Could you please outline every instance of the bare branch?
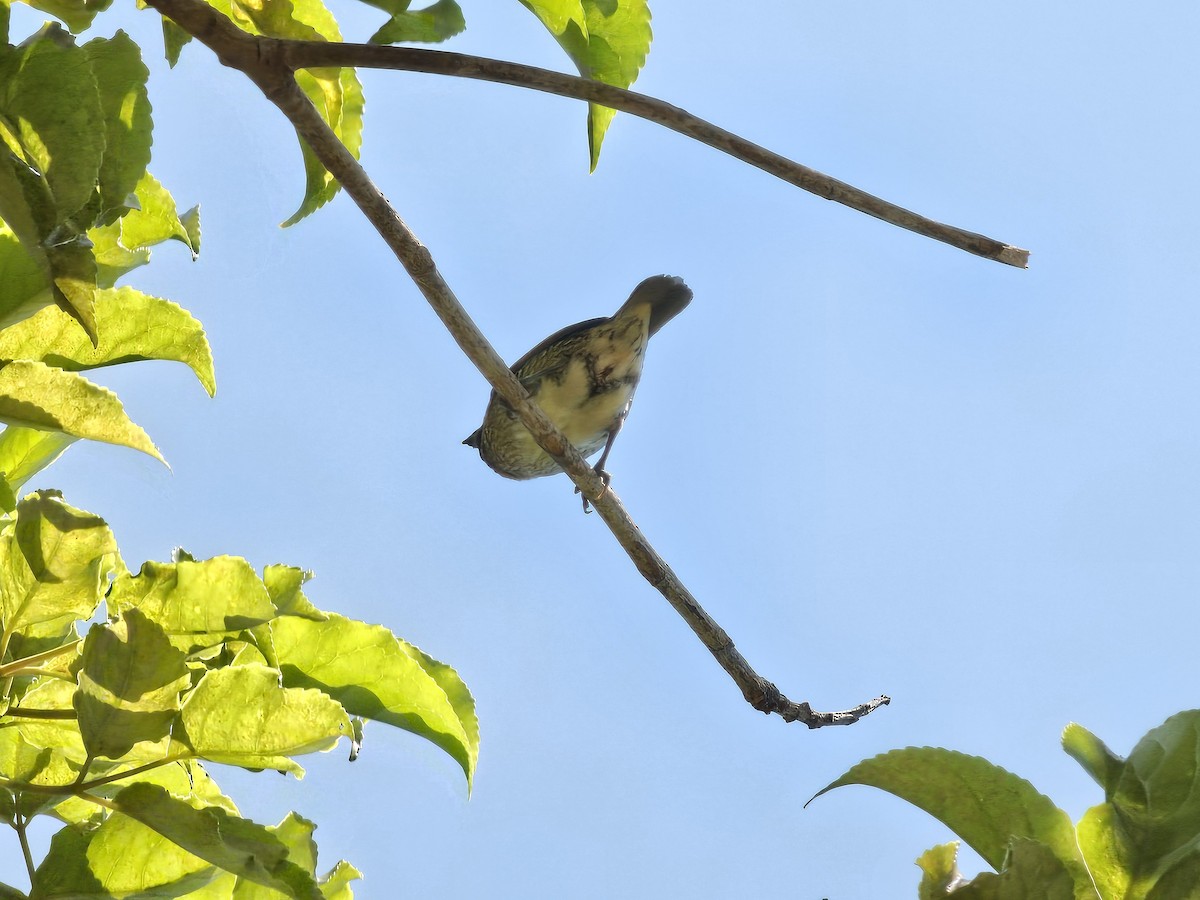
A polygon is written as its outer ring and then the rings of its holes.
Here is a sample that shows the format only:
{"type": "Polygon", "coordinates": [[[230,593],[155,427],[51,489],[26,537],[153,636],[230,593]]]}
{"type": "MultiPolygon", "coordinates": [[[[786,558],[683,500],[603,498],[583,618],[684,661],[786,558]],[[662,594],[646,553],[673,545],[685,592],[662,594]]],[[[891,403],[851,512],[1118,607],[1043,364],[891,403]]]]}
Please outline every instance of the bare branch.
{"type": "Polygon", "coordinates": [[[872,195],[853,186],[795,162],[661,100],[592,80],[535,67],[482,57],[424,49],[345,43],[279,40],[281,54],[292,69],[326,66],[355,66],[421,72],[502,83],[593,102],[652,121],[730,155],[820,197],[834,201],[907,230],[938,240],[976,255],[1021,268],[1028,266],[1029,252],[985,236],[933,220],[872,195]]]}
{"type": "Polygon", "coordinates": [[[704,610],[640,532],[615,495],[536,404],[470,318],[436,268],[430,254],[398,216],[355,159],[331,131],[293,79],[287,55],[304,44],[247,35],[201,0],[147,0],[148,4],[170,18],[215,52],[222,62],[245,73],[284,114],[327,169],[332,173],[386,242],[459,345],[501,397],[512,406],[541,447],[554,458],[592,503],[644,577],[670,602],[741,689],[748,702],[763,713],[777,713],[787,721],[800,721],[812,728],[852,723],[890,700],[884,696],[846,711],[829,713],[815,712],[807,702],[791,702],[771,683],[754,672],[728,636],[704,610]]]}

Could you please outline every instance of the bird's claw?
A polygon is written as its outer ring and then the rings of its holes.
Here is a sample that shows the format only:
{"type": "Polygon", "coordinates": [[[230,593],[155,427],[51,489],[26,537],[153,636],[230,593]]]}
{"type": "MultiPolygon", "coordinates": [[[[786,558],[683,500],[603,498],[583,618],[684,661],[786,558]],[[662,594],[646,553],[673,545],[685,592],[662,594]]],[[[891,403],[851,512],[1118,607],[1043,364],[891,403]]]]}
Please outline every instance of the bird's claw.
{"type": "MultiPolygon", "coordinates": [[[[603,497],[608,490],[612,479],[612,475],[603,469],[595,469],[596,474],[600,477],[603,483],[603,487],[600,493],[594,501],[590,501],[586,496],[582,496],[583,512],[586,514],[590,514],[592,510],[591,503],[597,501],[603,497]]],[[[575,493],[582,494],[581,489],[576,485],[575,493]]]]}

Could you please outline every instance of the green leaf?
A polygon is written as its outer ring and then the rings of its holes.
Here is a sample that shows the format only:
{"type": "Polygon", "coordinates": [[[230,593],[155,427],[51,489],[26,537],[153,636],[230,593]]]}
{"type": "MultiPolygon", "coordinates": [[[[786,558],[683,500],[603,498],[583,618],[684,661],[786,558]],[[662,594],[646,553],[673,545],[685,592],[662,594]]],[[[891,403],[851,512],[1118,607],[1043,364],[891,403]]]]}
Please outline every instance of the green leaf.
{"type": "Polygon", "coordinates": [[[21,891],[8,885],[0,883],[0,900],[27,900],[27,895],[21,891]]]}
{"type": "MultiPolygon", "coordinates": [[[[1190,871],[1183,859],[1193,853],[1200,842],[1200,766],[1200,710],[1180,712],[1142,738],[1117,773],[1108,773],[1108,803],[1089,810],[1079,825],[1080,848],[1096,876],[1097,883],[1110,889],[1106,896],[1144,896],[1172,866],[1184,866],[1178,872],[1190,871]]],[[[1167,884],[1176,886],[1181,875],[1176,873],[1167,884]]]]}
{"type": "Polygon", "coordinates": [[[200,858],[250,881],[278,890],[290,897],[318,899],[321,894],[316,882],[302,867],[290,860],[288,846],[265,827],[216,807],[195,808],[158,786],[139,783],[131,785],[116,795],[114,802],[119,811],[137,820],[200,858]]]}
{"type": "Polygon", "coordinates": [[[104,118],[105,151],[99,173],[100,207],[102,217],[108,210],[112,219],[117,211],[125,210],[149,163],[151,146],[151,111],[146,89],[148,70],[142,62],[139,47],[122,31],[118,31],[111,39],[97,38],[84,45],[96,82],[104,118]]]}
{"type": "Polygon", "coordinates": [[[64,713],[71,718],[37,718],[22,716],[14,717],[13,724],[23,740],[31,746],[50,749],[54,754],[46,760],[45,783],[57,786],[69,783],[88,755],[74,713],[73,701],[76,689],[73,683],[58,679],[42,679],[23,695],[20,706],[25,712],[64,713]]]}
{"type": "Polygon", "coordinates": [[[1137,896],[1131,893],[1136,851],[1129,845],[1127,837],[1112,807],[1107,803],[1090,808],[1084,815],[1077,826],[1077,837],[1081,852],[1098,891],[1103,898],[1121,898],[1137,896]]]}
{"type": "Polygon", "coordinates": [[[1200,742],[1200,709],[1177,713],[1145,735],[1133,749],[1109,798],[1143,854],[1165,855],[1185,844],[1200,832],[1200,742]]]}
{"type": "Polygon", "coordinates": [[[1077,893],[1076,883],[1061,859],[1051,849],[1036,841],[1025,839],[1014,839],[1004,869],[1000,874],[982,873],[968,884],[952,892],[951,896],[965,900],[1066,900],[1073,900],[1077,897],[1099,898],[1086,882],[1079,883],[1084,892],[1077,893]]]}
{"type": "Polygon", "coordinates": [[[188,746],[201,758],[252,769],[272,768],[282,771],[297,771],[298,767],[286,757],[331,749],[340,737],[349,735],[350,725],[345,710],[334,700],[319,691],[282,687],[278,670],[259,665],[243,665],[208,671],[184,701],[181,717],[188,746]]]}
{"type": "Polygon", "coordinates": [[[333,869],[322,878],[319,882],[322,894],[325,900],[353,900],[353,893],[349,886],[352,881],[363,879],[362,873],[349,863],[343,860],[338,862],[333,869]]]}
{"type": "MultiPolygon", "coordinates": [[[[364,101],[361,85],[353,69],[316,69],[300,70],[295,73],[297,82],[339,139],[357,160],[362,139],[362,120],[364,101]]],[[[299,208],[282,225],[288,227],[295,224],[333,199],[340,189],[340,185],[318,160],[305,142],[300,140],[306,176],[305,196],[299,208]]]]}
{"type": "Polygon", "coordinates": [[[444,41],[466,30],[465,18],[459,5],[455,0],[439,0],[427,8],[409,12],[407,0],[396,1],[378,0],[370,4],[386,10],[391,14],[391,19],[377,30],[368,41],[374,44],[389,44],[405,42],[439,43],[444,41]]]}
{"type": "Polygon", "coordinates": [[[917,858],[916,864],[922,871],[922,877],[918,889],[918,900],[939,900],[951,893],[953,888],[963,880],[957,865],[957,856],[958,842],[951,842],[933,847],[917,858]]]}
{"type": "Polygon", "coordinates": [[[162,20],[164,43],[164,51],[165,57],[170,67],[174,68],[179,59],[182,48],[193,39],[189,33],[181,28],[170,19],[164,16],[162,20]]]}
{"type": "MultiPolygon", "coordinates": [[[[290,861],[301,867],[311,876],[316,877],[317,848],[312,836],[315,826],[312,822],[292,812],[278,825],[268,829],[287,846],[290,861]]],[[[350,881],[362,878],[361,874],[346,862],[341,860],[325,877],[317,881],[322,896],[328,900],[335,898],[353,898],[348,886],[350,881]]],[[[286,900],[286,896],[270,888],[242,880],[237,885],[233,893],[233,900],[286,900]]]]}
{"type": "Polygon", "coordinates": [[[103,519],[69,506],[53,492],[31,494],[18,504],[16,528],[0,533],[0,608],[5,629],[12,631],[34,624],[62,619],[87,619],[93,614],[107,586],[108,578],[119,562],[116,541],[103,519]]]}
{"type": "Polygon", "coordinates": [[[188,239],[187,242],[191,249],[194,257],[199,254],[201,242],[200,207],[195,205],[180,216],[180,221],[183,226],[188,239]]]}
{"type": "Polygon", "coordinates": [[[170,239],[181,242],[191,250],[194,258],[199,251],[198,220],[198,206],[184,215],[195,219],[195,235],[179,215],[173,197],[151,173],[145,171],[134,190],[140,208],[130,210],[121,219],[121,245],[130,250],[140,250],[170,239]]]}
{"type": "Polygon", "coordinates": [[[49,851],[38,866],[34,876],[31,897],[41,900],[80,900],[84,898],[102,898],[110,896],[91,869],[87,853],[92,834],[81,827],[68,826],[57,832],[52,838],[49,851]]]}
{"type": "Polygon", "coordinates": [[[72,32],[77,34],[89,28],[97,14],[109,8],[113,0],[23,0],[31,7],[50,14],[64,22],[72,32]]]}
{"type": "Polygon", "coordinates": [[[150,247],[168,240],[179,241],[189,248],[194,259],[199,251],[200,236],[199,207],[194,207],[180,217],[171,194],[147,171],[140,179],[134,193],[138,208],[128,210],[116,222],[92,228],[87,232],[97,264],[97,285],[102,288],[112,287],[119,278],[150,260],[150,247]]]}
{"type": "Polygon", "coordinates": [[[198,562],[185,559],[173,564],[145,562],[137,575],[123,574],[114,581],[109,596],[111,608],[123,611],[135,606],[153,620],[169,635],[194,635],[235,633],[270,620],[275,616],[275,609],[264,585],[247,562],[239,557],[219,556],[198,562]]]}
{"type": "Polygon", "coordinates": [[[5,223],[0,222],[0,328],[6,327],[21,320],[54,302],[47,262],[43,253],[39,258],[32,255],[5,223]]]}
{"type": "Polygon", "coordinates": [[[330,614],[327,622],[315,622],[292,616],[279,617],[270,625],[284,684],[316,688],[339,701],[349,713],[393,725],[422,736],[443,749],[461,765],[470,785],[478,754],[478,729],[473,700],[453,669],[436,662],[383,628],[330,614]]]}
{"type": "Polygon", "coordinates": [[[1081,765],[1088,774],[1108,793],[1115,787],[1125,763],[1124,759],[1115,754],[1098,738],[1086,729],[1075,723],[1070,723],[1063,732],[1062,743],[1064,750],[1081,765]]]}
{"type": "Polygon", "coordinates": [[[1193,850],[1169,868],[1156,882],[1153,889],[1146,895],[1147,900],[1200,900],[1200,851],[1193,850]]]}
{"type": "Polygon", "coordinates": [[[303,593],[302,586],[313,577],[312,572],[280,564],[265,567],[263,577],[264,584],[279,615],[287,615],[298,616],[316,621],[326,621],[330,616],[314,606],[303,593]]]}
{"type": "MultiPolygon", "coordinates": [[[[184,760],[141,771],[136,776],[138,781],[160,785],[172,794],[186,800],[193,806],[219,806],[234,814],[239,812],[231,799],[222,794],[220,789],[198,760],[184,760]]],[[[107,815],[107,811],[95,803],[73,795],[57,803],[53,809],[53,815],[69,824],[89,822],[97,824],[107,815]]],[[[134,768],[134,762],[106,763],[102,760],[96,760],[89,769],[89,779],[115,776],[134,768]]],[[[130,781],[115,780],[102,785],[90,787],[85,796],[111,798],[128,785],[130,781]]]]}
{"type": "MultiPolygon", "coordinates": [[[[226,14],[241,28],[253,34],[292,39],[341,41],[341,36],[335,19],[320,0],[212,0],[213,7],[226,14]]],[[[362,137],[363,94],[361,84],[352,68],[312,68],[295,72],[296,80],[329,126],[353,156],[358,158],[362,137]]],[[[339,185],[318,161],[301,138],[300,143],[306,176],[305,195],[297,211],[283,223],[284,227],[294,224],[330,201],[339,189],[339,185]]]]}
{"type": "Polygon", "coordinates": [[[912,747],[889,752],[859,763],[814,796],[847,784],[864,784],[882,789],[910,802],[943,822],[998,871],[1003,864],[1011,837],[1038,840],[1051,848],[1073,871],[1083,872],[1070,818],[1028,782],[981,758],[942,749],[912,747]]]}
{"type": "Polygon", "coordinates": [[[0,366],[0,420],[6,424],[59,432],[73,436],[125,446],[139,450],[161,461],[162,456],[143,430],[129,419],[116,395],[78,375],[34,361],[16,360],[0,366]]]}
{"type": "Polygon", "coordinates": [[[190,367],[211,397],[216,391],[211,350],[201,324],[185,310],[173,302],[145,294],[128,287],[98,291],[95,309],[99,342],[93,346],[71,317],[54,307],[49,307],[20,323],[0,331],[0,359],[20,359],[37,360],[60,369],[76,371],[141,360],[167,360],[181,362],[190,367]]]}
{"type": "MultiPolygon", "coordinates": [[[[107,894],[118,896],[168,897],[179,896],[209,883],[217,873],[211,862],[184,849],[149,825],[127,815],[116,813],[104,820],[89,841],[86,853],[90,871],[100,880],[107,894]]],[[[136,786],[162,791],[161,787],[139,782],[136,786]]],[[[193,809],[181,800],[176,800],[182,806],[193,809]]]]}
{"type": "Polygon", "coordinates": [[[136,609],[129,609],[116,624],[92,625],[85,640],[74,703],[82,736],[90,756],[118,759],[141,741],[158,741],[167,736],[180,706],[179,694],[191,685],[183,654],[174,648],[161,628],[136,609]]]}
{"type": "Polygon", "coordinates": [[[122,219],[108,225],[94,227],[88,231],[88,238],[93,242],[93,253],[97,266],[97,287],[102,288],[112,287],[123,275],[149,262],[151,255],[149,249],[130,250],[121,243],[122,219]]]}
{"type": "MultiPolygon", "coordinates": [[[[534,13],[567,53],[583,77],[626,88],[635,81],[646,59],[652,38],[650,9],[646,0],[521,0],[522,4],[534,13]]],[[[588,131],[591,169],[595,170],[604,136],[615,113],[612,109],[589,103],[588,131]]]]}
{"type": "Polygon", "coordinates": [[[98,265],[93,253],[91,242],[83,235],[73,235],[46,248],[46,256],[51,267],[55,302],[58,307],[75,318],[94,342],[97,338],[94,307],[98,278],[98,265]]]}
{"type": "MultiPolygon", "coordinates": [[[[0,772],[3,776],[25,784],[47,787],[67,786],[77,777],[78,765],[72,763],[61,749],[38,746],[26,740],[15,727],[0,728],[0,772]]],[[[55,794],[20,790],[0,790],[6,822],[16,813],[29,817],[39,814],[54,804],[58,798],[55,794]]],[[[12,723],[10,718],[5,725],[12,723]]]]}
{"type": "MultiPolygon", "coordinates": [[[[0,434],[0,472],[3,476],[7,490],[13,495],[35,474],[56,460],[76,438],[59,432],[50,432],[16,426],[7,426],[0,434]]],[[[12,511],[16,504],[7,505],[7,496],[3,498],[5,511],[12,511]]]]}
{"type": "MultiPolygon", "coordinates": [[[[88,203],[97,183],[105,149],[104,113],[88,55],[58,25],[47,25],[34,37],[0,57],[0,113],[12,127],[29,162],[45,181],[55,204],[53,225],[61,225],[88,203]]],[[[2,207],[0,216],[15,226],[2,207]]]]}

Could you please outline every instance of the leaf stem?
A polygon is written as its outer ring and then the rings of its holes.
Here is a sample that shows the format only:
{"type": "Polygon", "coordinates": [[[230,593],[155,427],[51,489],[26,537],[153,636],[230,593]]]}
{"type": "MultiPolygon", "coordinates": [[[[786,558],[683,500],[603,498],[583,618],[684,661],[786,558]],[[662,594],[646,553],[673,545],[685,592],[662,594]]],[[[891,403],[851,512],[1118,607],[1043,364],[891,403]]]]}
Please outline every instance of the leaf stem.
{"type": "MultiPolygon", "coordinates": [[[[39,674],[35,672],[24,671],[72,650],[80,643],[82,639],[76,639],[67,643],[43,652],[4,664],[0,666],[0,677],[8,677],[25,674],[39,674]]],[[[3,649],[8,649],[6,641],[3,649]]],[[[0,653],[0,660],[4,655],[0,653]]]]}
{"type": "Polygon", "coordinates": [[[33,882],[35,875],[35,868],[28,840],[26,831],[28,823],[28,817],[23,816],[19,813],[14,814],[14,827],[17,833],[32,888],[33,882]]]}

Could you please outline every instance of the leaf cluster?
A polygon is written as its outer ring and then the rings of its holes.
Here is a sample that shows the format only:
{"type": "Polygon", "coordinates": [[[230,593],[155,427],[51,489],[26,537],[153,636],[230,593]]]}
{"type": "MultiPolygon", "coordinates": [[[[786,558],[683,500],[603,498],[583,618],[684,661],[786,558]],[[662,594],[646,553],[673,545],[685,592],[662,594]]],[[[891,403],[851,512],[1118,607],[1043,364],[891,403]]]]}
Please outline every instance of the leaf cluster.
{"type": "Polygon", "coordinates": [[[1082,726],[1073,723],[1064,730],[1062,746],[1104,790],[1104,802],[1089,809],[1077,823],[1025,780],[981,758],[939,748],[905,748],[862,761],[816,795],[849,784],[871,785],[898,796],[941,820],[995,869],[967,881],[956,864],[957,842],[933,847],[916,860],[923,874],[917,894],[922,900],[950,896],[964,900],[997,900],[1036,897],[1052,900],[1183,900],[1200,896],[1200,709],[1178,713],[1145,735],[1124,759],[1082,726]]]}
{"type": "MultiPolygon", "coordinates": [[[[648,0],[519,0],[549,31],[582,76],[623,88],[631,86],[645,63],[652,39],[648,0]]],[[[247,33],[274,38],[316,41],[342,41],[341,31],[332,13],[322,0],[208,0],[210,5],[247,33]]],[[[353,69],[331,67],[296,71],[296,80],[329,126],[356,159],[362,143],[364,96],[361,82],[353,69]]],[[[457,0],[438,0],[427,7],[412,9],[412,0],[362,0],[389,15],[387,21],[369,37],[370,44],[441,43],[465,31],[467,21],[457,0]]],[[[305,175],[305,192],[298,209],[282,224],[293,225],[330,201],[340,188],[303,140],[299,141],[305,175]]],[[[97,14],[108,8],[112,0],[24,0],[30,5],[62,20],[74,34],[90,28],[97,14]]],[[[591,170],[598,164],[601,145],[616,111],[593,103],[589,105],[587,132],[591,170]]],[[[70,244],[71,236],[78,237],[78,229],[64,232],[67,240],[55,255],[59,271],[88,276],[86,254],[70,244]]],[[[166,57],[173,67],[192,36],[167,18],[162,19],[166,57]]],[[[149,159],[149,146],[113,147],[109,156],[135,169],[142,152],[149,159]]],[[[63,131],[96,136],[96,118],[81,110],[63,131]]],[[[132,187],[120,182],[114,171],[104,203],[119,204],[132,187]]],[[[58,290],[70,305],[69,279],[58,290]]],[[[76,89],[64,76],[58,89],[76,89]]],[[[63,196],[67,207],[79,199],[72,194],[63,196]]],[[[79,306],[86,308],[86,298],[78,297],[79,306]]]]}
{"type": "MultiPolygon", "coordinates": [[[[200,323],[178,305],[116,282],[149,261],[152,246],[173,240],[199,252],[199,210],[179,214],[169,193],[148,171],[152,122],[140,50],[124,33],[79,44],[58,25],[49,25],[19,45],[0,44],[0,290],[0,512],[0,820],[14,828],[26,854],[34,897],[124,896],[265,897],[348,897],[357,872],[345,862],[318,876],[312,823],[293,813],[271,828],[244,818],[208,772],[209,763],[303,775],[296,756],[330,749],[343,737],[357,754],[367,719],[393,725],[433,741],[459,763],[470,785],[478,752],[478,726],[470,693],[454,671],[384,629],[319,610],[303,594],[309,573],[287,565],[268,566],[260,573],[236,556],[198,561],[179,551],[173,561],[127,570],[107,522],[45,489],[18,497],[26,483],[79,438],[111,442],[162,458],[147,434],[127,417],[118,398],[80,373],[100,367],[152,359],[185,363],[210,395],[216,390],[211,351],[200,323]],[[30,818],[41,814],[63,822],[45,859],[35,867],[25,837],[30,818]]],[[[44,7],[78,27],[100,8],[53,0],[44,7]]],[[[15,888],[0,884],[0,896],[24,896],[15,888]]],[[[0,22],[7,40],[7,5],[0,22]]]]}
{"type": "Polygon", "coordinates": [[[304,775],[294,757],[331,748],[344,737],[357,753],[364,718],[385,722],[421,735],[449,752],[471,779],[477,754],[478,728],[472,699],[456,673],[384,629],[328,613],[314,607],[302,591],[309,573],[277,564],[257,574],[244,559],[227,556],[197,562],[181,552],[171,563],[145,563],[136,575],[123,569],[112,533],[102,519],[69,506],[51,491],[26,496],[0,530],[0,611],[4,621],[3,713],[0,717],[0,819],[20,830],[33,815],[48,814],[66,823],[34,875],[32,897],[153,892],[158,896],[240,897],[252,883],[295,897],[339,896],[354,872],[345,862],[318,880],[311,824],[293,815],[272,830],[244,818],[213,780],[206,762],[304,775]],[[82,622],[100,615],[80,638],[82,622]]]}

